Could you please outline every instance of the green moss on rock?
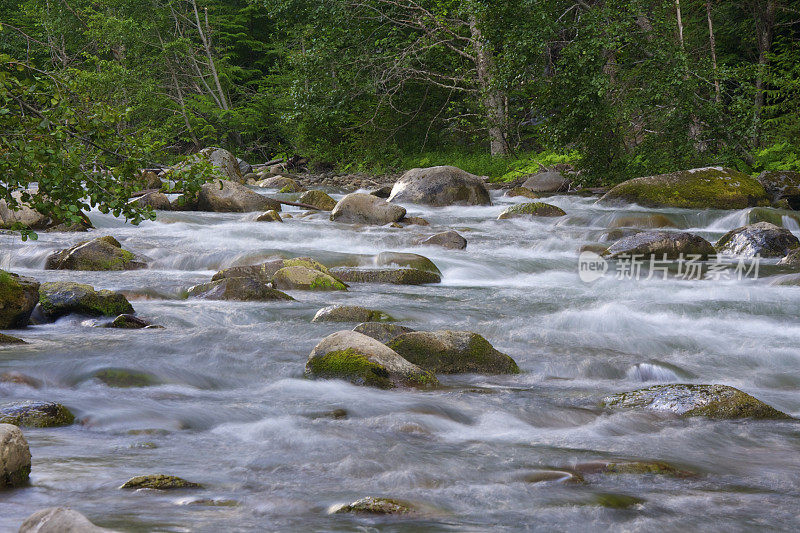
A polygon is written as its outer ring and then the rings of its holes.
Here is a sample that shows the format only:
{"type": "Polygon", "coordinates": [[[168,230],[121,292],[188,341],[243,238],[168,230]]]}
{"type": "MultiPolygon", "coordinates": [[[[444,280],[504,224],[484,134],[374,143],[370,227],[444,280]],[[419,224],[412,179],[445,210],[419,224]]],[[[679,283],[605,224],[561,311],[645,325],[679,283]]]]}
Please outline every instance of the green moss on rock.
{"type": "Polygon", "coordinates": [[[311,322],[373,322],[390,321],[394,320],[390,315],[379,310],[369,309],[359,306],[334,305],[320,309],[315,315],[311,322]]]}
{"type": "Polygon", "coordinates": [[[386,368],[378,364],[370,362],[367,357],[351,348],[347,349],[329,352],[321,357],[310,360],[307,368],[315,377],[326,378],[344,378],[358,385],[365,385],[385,389],[393,388],[393,384],[389,377],[389,373],[386,368]]]}
{"type": "Polygon", "coordinates": [[[324,192],[319,190],[311,190],[302,194],[299,199],[299,202],[316,207],[320,210],[327,211],[332,211],[336,204],[336,200],[324,192]]]}
{"type": "Polygon", "coordinates": [[[26,326],[33,310],[39,298],[39,292],[40,284],[35,279],[0,270],[0,329],[8,329],[26,326]]]}
{"type": "Polygon", "coordinates": [[[133,477],[122,485],[120,489],[143,489],[166,490],[202,488],[200,484],[188,481],[176,476],[156,474],[158,475],[146,475],[133,477]]]}
{"type": "Polygon", "coordinates": [[[158,384],[158,380],[151,375],[141,372],[131,370],[116,368],[108,368],[94,372],[93,377],[110,387],[121,388],[144,387],[158,384]]]}
{"type": "Polygon", "coordinates": [[[146,261],[127,250],[123,249],[118,241],[111,236],[103,236],[90,241],[84,241],[70,248],[56,252],[47,258],[45,268],[51,270],[109,271],[134,270],[148,267],[146,261]]]}
{"type": "Polygon", "coordinates": [[[107,290],[95,290],[92,286],[73,282],[48,282],[41,285],[39,292],[39,302],[44,313],[47,317],[53,319],[71,313],[76,313],[94,316],[115,316],[134,313],[134,309],[123,294],[107,290]]]}
{"type": "Polygon", "coordinates": [[[386,498],[382,498],[366,497],[349,504],[340,506],[336,508],[331,512],[334,514],[342,514],[346,513],[359,514],[384,515],[405,515],[413,513],[415,509],[412,504],[398,500],[386,498]]]}
{"type": "Polygon", "coordinates": [[[431,372],[448,374],[459,373],[507,374],[515,374],[521,372],[512,358],[495,349],[485,338],[475,332],[442,330],[431,332],[414,332],[402,334],[389,342],[388,346],[410,362],[431,372]]]}
{"type": "Polygon", "coordinates": [[[567,214],[561,208],[542,202],[533,202],[514,205],[506,209],[498,216],[498,220],[501,220],[524,216],[555,217],[559,217],[567,214]]]}
{"type": "Polygon", "coordinates": [[[44,427],[54,427],[70,425],[74,422],[74,416],[66,407],[61,404],[51,402],[29,401],[22,401],[0,405],[0,423],[6,423],[18,426],[33,427],[43,428],[44,427]]]}
{"type": "Polygon", "coordinates": [[[434,272],[412,268],[388,269],[369,269],[347,268],[337,268],[331,270],[331,273],[341,280],[350,283],[383,283],[401,285],[420,285],[441,282],[441,276],[434,272]]]}
{"type": "Polygon", "coordinates": [[[347,288],[345,284],[330,275],[320,271],[303,266],[296,265],[294,266],[286,266],[278,270],[273,277],[273,284],[275,288],[282,290],[306,290],[323,291],[346,290],[347,288]]]}

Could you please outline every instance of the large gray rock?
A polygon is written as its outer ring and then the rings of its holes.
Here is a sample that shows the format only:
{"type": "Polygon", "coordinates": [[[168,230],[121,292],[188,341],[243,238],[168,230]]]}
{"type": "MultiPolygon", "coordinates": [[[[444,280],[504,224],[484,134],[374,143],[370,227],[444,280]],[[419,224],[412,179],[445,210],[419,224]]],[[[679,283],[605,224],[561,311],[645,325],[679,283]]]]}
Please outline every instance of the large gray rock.
{"type": "Polygon", "coordinates": [[[396,252],[389,251],[379,253],[374,260],[374,266],[381,267],[389,266],[413,268],[441,274],[437,266],[428,258],[419,254],[404,252],[396,252]]]}
{"type": "Polygon", "coordinates": [[[380,310],[369,309],[361,306],[339,305],[333,305],[320,309],[313,318],[311,322],[375,322],[392,320],[392,317],[380,310]]]}
{"type": "Polygon", "coordinates": [[[637,233],[618,240],[607,250],[608,255],[614,258],[624,256],[643,255],[645,260],[652,256],[660,260],[666,255],[666,259],[678,259],[681,255],[686,256],[697,255],[704,259],[715,253],[714,247],[707,241],[701,237],[688,233],[659,231],[637,233]]]}
{"type": "Polygon", "coordinates": [[[786,198],[794,209],[800,208],[800,176],[800,172],[792,171],[764,171],[759,175],[757,179],[762,185],[773,202],[786,198]]]}
{"type": "Polygon", "coordinates": [[[331,273],[339,279],[349,283],[382,283],[400,285],[420,285],[441,282],[441,276],[434,272],[414,268],[384,269],[363,269],[355,268],[342,267],[331,269],[331,273]]]}
{"type": "Polygon", "coordinates": [[[375,339],[384,344],[386,344],[397,337],[405,333],[409,333],[415,331],[411,328],[396,324],[384,322],[364,322],[354,327],[353,331],[366,335],[375,339]]]}
{"type": "Polygon", "coordinates": [[[73,424],[74,416],[68,408],[61,404],[51,402],[33,401],[17,401],[0,405],[0,424],[12,424],[17,426],[36,427],[55,427],[73,424]]]}
{"type": "Polygon", "coordinates": [[[203,185],[199,193],[197,208],[202,211],[223,212],[249,212],[256,211],[281,210],[281,204],[275,200],[259,194],[245,186],[231,181],[217,180],[203,185]]]}
{"type": "Polygon", "coordinates": [[[71,282],[47,282],[42,284],[39,289],[39,301],[42,312],[48,319],[55,319],[66,314],[75,313],[93,316],[117,316],[121,314],[127,314],[134,313],[134,309],[123,294],[108,290],[96,290],[90,285],[71,282]]]}
{"type": "Polygon", "coordinates": [[[294,266],[287,266],[280,269],[274,274],[272,282],[274,288],[282,290],[301,290],[324,291],[347,290],[347,286],[339,280],[328,274],[319,270],[299,265],[294,266]]]}
{"type": "MultiPolygon", "coordinates": [[[[0,202],[0,229],[23,229],[57,231],[85,231],[92,226],[90,222],[85,216],[82,223],[73,225],[68,225],[34,209],[24,202],[12,209],[3,198],[0,202]]],[[[23,194],[19,191],[11,193],[20,202],[23,194]]]]}
{"type": "Polygon", "coordinates": [[[180,171],[185,169],[191,165],[199,163],[206,163],[211,165],[212,171],[215,177],[224,180],[228,180],[239,183],[243,183],[243,176],[237,158],[230,152],[222,148],[214,147],[208,147],[193,155],[185,161],[172,169],[174,171],[180,171]]]}
{"type": "Polygon", "coordinates": [[[449,374],[458,373],[512,374],[519,373],[519,368],[511,357],[497,350],[482,336],[474,332],[441,330],[430,332],[412,332],[401,335],[390,341],[387,345],[410,362],[432,372],[449,374]]]}
{"type": "Polygon", "coordinates": [[[50,270],[114,271],[143,269],[147,267],[146,259],[122,248],[121,244],[113,236],[102,236],[89,241],[83,241],[70,248],[58,251],[50,255],[46,260],[45,269],[50,270]]]}
{"type": "Polygon", "coordinates": [[[236,158],[237,160],[239,170],[242,176],[246,176],[249,174],[253,173],[253,168],[251,164],[244,160],[240,158],[236,158]]]}
{"type": "Polygon", "coordinates": [[[299,197],[298,202],[310,205],[324,211],[332,211],[335,207],[337,203],[333,198],[324,192],[319,190],[312,190],[305,192],[299,197]]]}
{"type": "Polygon", "coordinates": [[[256,277],[227,277],[191,287],[188,291],[189,296],[199,298],[211,300],[250,301],[294,300],[294,298],[276,289],[271,288],[268,284],[256,277]]]}
{"type": "Polygon", "coordinates": [[[565,211],[558,207],[553,205],[541,202],[532,202],[513,205],[507,208],[498,216],[498,220],[503,220],[507,219],[527,216],[548,217],[560,217],[566,215],[565,211]]]}
{"type": "Polygon", "coordinates": [[[746,257],[753,257],[757,255],[764,257],[783,257],[796,248],[800,247],[800,241],[788,229],[782,228],[768,222],[760,222],[734,229],[723,236],[715,245],[716,250],[721,254],[734,255],[746,257]]]}
{"type": "Polygon", "coordinates": [[[279,192],[289,193],[290,192],[301,192],[303,189],[294,179],[283,176],[273,176],[257,181],[256,186],[263,188],[270,188],[279,189],[279,192]]]}
{"type": "Polygon", "coordinates": [[[405,202],[437,206],[462,205],[491,205],[491,200],[483,179],[453,166],[438,166],[426,168],[417,168],[407,171],[395,184],[389,198],[389,202],[405,202]]]}
{"type": "Polygon", "coordinates": [[[406,212],[405,208],[390,203],[373,195],[362,193],[351,193],[339,200],[331,212],[330,220],[340,222],[360,224],[383,225],[399,221],[405,216],[406,212]]]}
{"type": "Polygon", "coordinates": [[[28,444],[21,431],[16,425],[1,423],[0,428],[0,489],[8,487],[15,487],[27,483],[31,469],[31,456],[28,444]]]}
{"type": "Polygon", "coordinates": [[[602,405],[606,407],[644,409],[672,413],[683,417],[700,416],[721,419],[755,418],[760,419],[790,419],[790,416],[777,410],[752,396],[730,386],[719,385],[666,384],[613,395],[602,399],[602,405]]]}
{"type": "Polygon", "coordinates": [[[450,231],[439,233],[431,236],[419,242],[420,245],[424,245],[439,246],[448,249],[453,249],[462,250],[466,248],[467,244],[467,240],[456,231],[450,230],[450,231]]]}
{"type": "Polygon", "coordinates": [[[394,351],[371,337],[352,331],[339,331],[324,338],[310,353],[306,366],[306,375],[313,378],[346,380],[358,385],[363,385],[386,389],[401,386],[424,387],[438,384],[436,377],[431,373],[409,362],[394,351]]]}
{"type": "Polygon", "coordinates": [[[22,327],[27,325],[32,312],[39,299],[39,282],[35,279],[0,270],[0,329],[8,329],[22,327]]]}
{"type": "Polygon", "coordinates": [[[99,527],[90,522],[85,516],[78,512],[64,507],[53,507],[36,512],[26,519],[19,529],[19,533],[117,533],[113,530],[99,527]]]}
{"type": "Polygon", "coordinates": [[[157,192],[150,192],[132,200],[131,203],[135,203],[140,207],[150,207],[155,210],[171,210],[171,204],[168,198],[164,193],[155,191],[157,192]]]}
{"type": "Polygon", "coordinates": [[[521,186],[533,192],[552,193],[568,191],[569,187],[571,181],[560,172],[548,171],[538,173],[530,176],[521,186]]]}

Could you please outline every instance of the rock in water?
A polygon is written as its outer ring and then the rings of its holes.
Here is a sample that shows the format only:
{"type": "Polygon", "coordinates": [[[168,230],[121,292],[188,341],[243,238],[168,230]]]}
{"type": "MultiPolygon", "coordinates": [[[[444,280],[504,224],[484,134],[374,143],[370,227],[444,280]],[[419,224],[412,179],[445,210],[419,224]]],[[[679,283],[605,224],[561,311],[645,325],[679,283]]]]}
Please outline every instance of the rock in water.
{"type": "Polygon", "coordinates": [[[707,167],[653,176],[632,179],[615,186],[598,201],[602,203],[609,204],[621,202],[633,203],[648,207],[673,207],[703,209],[742,209],[749,207],[768,204],[768,197],[764,188],[757,180],[739,171],[721,167],[707,167]]]}
{"type": "Polygon", "coordinates": [[[27,325],[31,314],[39,299],[39,291],[40,285],[37,280],[0,270],[0,329],[9,329],[23,327],[27,325]]]}
{"type": "Polygon", "coordinates": [[[324,338],[310,353],[306,366],[306,375],[313,378],[346,380],[356,384],[386,389],[399,386],[422,387],[437,385],[438,381],[433,373],[424,370],[406,360],[394,351],[371,337],[352,331],[339,331],[324,338]]]}
{"type": "Polygon", "coordinates": [[[724,235],[715,245],[718,253],[748,257],[759,255],[763,257],[782,257],[787,255],[790,251],[800,247],[800,241],[788,229],[782,228],[768,222],[760,222],[735,229],[724,235]]]}
{"type": "Polygon", "coordinates": [[[505,196],[510,197],[523,197],[531,199],[538,199],[539,195],[531,190],[524,187],[515,187],[508,190],[505,194],[505,196]]]}
{"type": "Polygon", "coordinates": [[[170,170],[171,173],[180,172],[195,164],[202,163],[210,165],[213,175],[217,178],[238,183],[243,183],[243,175],[241,172],[237,158],[230,152],[222,148],[214,147],[208,147],[191,156],[185,161],[174,167],[170,170]]]}
{"type": "Polygon", "coordinates": [[[780,265],[789,267],[794,268],[800,268],[800,248],[796,248],[790,252],[787,256],[783,257],[778,263],[780,265]]]}
{"type": "Polygon", "coordinates": [[[256,218],[256,221],[261,222],[283,222],[282,218],[278,212],[274,210],[270,210],[260,215],[256,218]]]}
{"type": "Polygon", "coordinates": [[[759,175],[757,179],[762,185],[774,203],[782,199],[788,200],[789,205],[794,209],[800,208],[800,172],[792,171],[764,171],[759,175]]]}
{"type": "Polygon", "coordinates": [[[70,248],[53,253],[46,260],[45,269],[50,270],[112,271],[143,269],[147,267],[146,260],[123,248],[119,242],[112,236],[102,236],[89,241],[84,241],[70,248]]]}
{"type": "Polygon", "coordinates": [[[383,283],[399,285],[420,285],[441,282],[441,276],[433,272],[411,268],[389,269],[367,269],[345,268],[334,268],[331,271],[336,277],[346,282],[357,283],[383,283]]]}
{"type": "Polygon", "coordinates": [[[392,317],[382,311],[364,308],[359,306],[338,305],[334,305],[320,309],[313,318],[311,322],[369,322],[392,321],[392,317]]]}
{"type": "Polygon", "coordinates": [[[324,192],[319,190],[311,190],[304,193],[299,197],[298,202],[310,205],[324,211],[332,211],[337,203],[333,198],[324,192]]]}
{"type": "Polygon", "coordinates": [[[412,332],[401,335],[389,342],[388,346],[410,362],[426,370],[436,373],[450,374],[459,373],[510,374],[519,373],[519,368],[512,358],[495,349],[487,340],[475,332],[441,330],[430,332],[412,332]]]}
{"type": "Polygon", "coordinates": [[[498,220],[502,220],[507,219],[524,216],[555,217],[559,217],[567,214],[559,207],[540,202],[533,202],[514,205],[506,209],[498,216],[498,220]]]}
{"type": "Polygon", "coordinates": [[[418,254],[401,252],[381,252],[375,257],[374,264],[379,267],[387,266],[406,267],[441,274],[438,268],[431,260],[424,256],[418,254]]]}
{"type": "Polygon", "coordinates": [[[0,346],[6,345],[21,344],[27,344],[23,339],[9,335],[0,333],[0,346]]]}
{"type": "Polygon", "coordinates": [[[201,298],[211,300],[252,301],[295,300],[291,296],[271,287],[258,278],[242,277],[228,277],[190,287],[188,292],[190,297],[201,298]]]}
{"type": "Polygon", "coordinates": [[[349,504],[336,507],[330,513],[335,514],[351,513],[356,514],[389,515],[403,515],[412,513],[415,510],[411,504],[397,500],[385,498],[366,497],[349,504]]]}
{"type": "Polygon", "coordinates": [[[434,167],[412,169],[403,174],[399,180],[395,183],[389,198],[389,202],[406,202],[436,206],[463,205],[491,205],[490,197],[482,178],[474,175],[452,166],[438,166],[434,167]]]}
{"type": "Polygon", "coordinates": [[[19,530],[19,533],[119,533],[114,530],[99,527],[90,522],[85,516],[74,510],[62,507],[55,507],[38,511],[33,514],[24,521],[19,530]]]}
{"type": "Polygon", "coordinates": [[[676,224],[665,215],[657,214],[649,215],[635,215],[618,217],[609,225],[609,229],[624,228],[655,229],[662,228],[677,228],[676,224]]]}
{"type": "Polygon", "coordinates": [[[74,415],[64,406],[60,404],[51,402],[29,401],[19,401],[0,405],[0,423],[5,424],[12,424],[17,426],[38,427],[53,427],[69,425],[73,423],[74,419],[74,415]]]}
{"type": "Polygon", "coordinates": [[[718,385],[668,384],[651,387],[613,395],[602,399],[602,406],[609,407],[646,409],[655,411],[670,412],[683,417],[700,416],[719,419],[755,418],[760,419],[792,419],[789,415],[779,411],[750,395],[730,386],[718,385]]]}
{"type": "Polygon", "coordinates": [[[381,225],[397,222],[405,216],[406,212],[405,208],[390,203],[373,195],[362,193],[351,193],[342,198],[334,207],[330,216],[330,220],[347,223],[381,225]]]}
{"type": "Polygon", "coordinates": [[[131,203],[134,203],[141,207],[150,207],[155,210],[163,210],[167,211],[171,210],[171,205],[167,196],[161,192],[150,192],[132,200],[131,203]]]}
{"type": "Polygon", "coordinates": [[[28,444],[21,431],[15,424],[0,423],[0,489],[19,486],[27,482],[31,469],[31,456],[28,444]]]}
{"type": "Polygon", "coordinates": [[[405,333],[414,332],[412,328],[396,324],[381,322],[364,322],[353,328],[353,331],[366,335],[384,344],[388,344],[393,339],[405,333]]]}
{"type": "Polygon", "coordinates": [[[298,265],[283,267],[274,274],[273,281],[273,285],[276,289],[285,290],[311,290],[320,291],[347,290],[347,287],[342,282],[330,275],[318,270],[298,265]]]}
{"type": "Polygon", "coordinates": [[[71,282],[48,282],[41,284],[39,292],[39,300],[42,311],[47,318],[54,319],[67,314],[74,313],[96,316],[117,316],[121,314],[135,313],[133,308],[123,294],[107,290],[96,290],[90,285],[71,282]]]}
{"type": "Polygon", "coordinates": [[[427,245],[440,246],[447,249],[453,249],[462,250],[466,248],[467,244],[467,240],[457,232],[452,230],[446,232],[438,233],[419,242],[420,245],[427,245]]]}
{"type": "Polygon", "coordinates": [[[666,259],[678,259],[681,255],[685,256],[696,255],[704,259],[715,254],[715,249],[710,243],[701,237],[689,233],[657,231],[659,232],[643,232],[620,239],[607,249],[607,253],[613,258],[624,256],[643,255],[645,260],[649,260],[649,256],[653,256],[657,259],[661,259],[666,255],[666,259]]]}
{"type": "Polygon", "coordinates": [[[203,488],[200,484],[188,481],[176,476],[158,474],[154,475],[146,475],[133,477],[122,485],[119,489],[143,489],[168,490],[194,488],[203,488]]]}
{"type": "Polygon", "coordinates": [[[219,180],[204,184],[199,192],[197,208],[202,211],[221,212],[249,212],[256,211],[281,210],[281,204],[275,200],[259,194],[244,185],[230,181],[219,180]]]}
{"type": "Polygon", "coordinates": [[[530,176],[521,186],[533,192],[550,193],[563,192],[568,190],[571,181],[560,172],[550,171],[538,173],[530,176]]]}

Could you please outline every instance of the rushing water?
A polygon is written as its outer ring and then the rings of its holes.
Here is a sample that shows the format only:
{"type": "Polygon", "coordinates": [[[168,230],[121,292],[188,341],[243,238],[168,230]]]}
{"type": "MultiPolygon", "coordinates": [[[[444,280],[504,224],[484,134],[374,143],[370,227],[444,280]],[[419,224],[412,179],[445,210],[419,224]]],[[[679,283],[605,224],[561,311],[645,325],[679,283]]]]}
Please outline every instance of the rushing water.
{"type": "MultiPolygon", "coordinates": [[[[18,332],[31,344],[0,349],[0,371],[18,371],[43,381],[41,389],[0,383],[0,400],[35,399],[65,403],[81,422],[70,427],[24,430],[34,459],[30,486],[0,493],[0,531],[13,531],[35,510],[56,505],[72,506],[100,525],[133,531],[480,531],[629,529],[673,531],[694,528],[740,531],[765,527],[788,530],[800,528],[800,426],[792,422],[683,419],[643,412],[609,412],[596,407],[604,394],[665,382],[721,383],[735,386],[790,414],[800,416],[800,287],[770,286],[770,280],[617,280],[612,274],[590,284],[579,281],[576,252],[581,245],[598,241],[614,218],[657,210],[600,208],[590,198],[556,197],[547,200],[569,213],[560,219],[496,221],[496,215],[512,200],[496,196],[494,207],[407,208],[431,221],[431,228],[354,227],[330,222],[322,215],[286,220],[285,224],[248,222],[245,214],[159,213],[158,220],[133,227],[98,213],[91,215],[99,234],[114,234],[124,247],[152,258],[150,270],[127,272],[42,271],[46,255],[86,238],[82,234],[42,233],[37,242],[24,243],[14,236],[0,236],[5,268],[43,281],[72,280],[126,292],[140,315],[166,327],[162,330],[97,329],[74,317],[18,332]],[[442,388],[431,391],[380,391],[336,381],[309,381],[302,377],[307,354],[321,338],[348,325],[309,322],[318,309],[337,302],[382,309],[414,329],[465,329],[476,331],[517,361],[524,373],[515,376],[441,375],[442,388]],[[350,264],[385,250],[418,252],[432,259],[444,273],[441,285],[414,287],[356,284],[346,293],[293,292],[296,302],[239,303],[181,299],[182,291],[227,265],[256,263],[274,256],[313,256],[330,266],[350,264]],[[645,475],[597,475],[581,485],[523,480],[531,472],[601,459],[658,459],[701,475],[686,479],[645,475]],[[369,518],[327,514],[328,507],[369,495],[395,497],[428,506],[422,518],[369,518]],[[203,490],[174,493],[117,490],[129,477],[150,473],[174,474],[205,485],[203,490]],[[134,369],[155,375],[162,384],[140,388],[110,388],[89,377],[96,370],[109,367],[134,369]],[[421,235],[453,228],[470,241],[465,252],[412,245],[421,235]],[[638,496],[646,502],[625,510],[593,505],[602,492],[638,496]],[[343,420],[325,414],[340,407],[349,413],[343,420]],[[198,498],[239,505],[198,505],[198,498]]],[[[658,210],[685,228],[712,240],[745,222],[746,212],[658,210]]]]}

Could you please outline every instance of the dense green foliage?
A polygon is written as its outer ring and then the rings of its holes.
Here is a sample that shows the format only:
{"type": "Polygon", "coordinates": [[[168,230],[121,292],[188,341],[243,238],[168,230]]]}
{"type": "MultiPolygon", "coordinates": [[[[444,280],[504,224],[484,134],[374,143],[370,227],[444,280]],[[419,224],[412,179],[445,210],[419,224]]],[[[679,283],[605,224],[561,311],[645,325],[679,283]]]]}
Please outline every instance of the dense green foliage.
{"type": "Polygon", "coordinates": [[[7,177],[4,196],[34,180],[65,207],[56,214],[66,218],[101,201],[112,211],[140,218],[124,201],[130,191],[120,177],[152,163],[167,163],[205,146],[220,145],[253,162],[296,153],[310,157],[313,169],[386,171],[428,164],[455,164],[475,173],[511,178],[541,166],[567,162],[582,168],[586,183],[617,182],[627,178],[714,163],[749,171],[800,167],[800,10],[787,0],[517,0],[93,0],[9,0],[0,4],[0,82],[1,170],[7,177]]]}

